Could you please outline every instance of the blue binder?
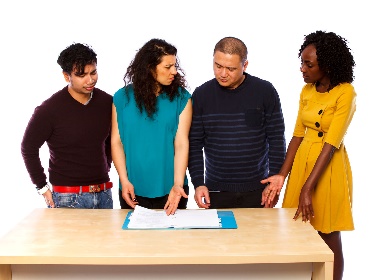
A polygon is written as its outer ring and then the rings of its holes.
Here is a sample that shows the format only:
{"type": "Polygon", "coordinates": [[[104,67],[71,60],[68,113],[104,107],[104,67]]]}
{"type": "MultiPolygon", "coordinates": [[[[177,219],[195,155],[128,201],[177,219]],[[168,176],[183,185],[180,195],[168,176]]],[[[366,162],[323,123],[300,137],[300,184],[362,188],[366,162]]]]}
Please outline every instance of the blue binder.
{"type": "Polygon", "coordinates": [[[235,218],[235,217],[232,211],[220,211],[218,210],[217,212],[221,222],[220,223],[222,229],[237,229],[237,224],[235,218]]]}
{"type": "MultiPolygon", "coordinates": [[[[237,229],[237,225],[235,217],[232,211],[223,211],[217,210],[218,217],[220,221],[219,227],[214,228],[210,227],[206,228],[202,227],[198,227],[201,229],[237,229]]],[[[128,228],[128,225],[130,220],[129,219],[133,211],[129,211],[127,215],[123,224],[122,229],[127,230],[133,230],[135,229],[128,228]]],[[[169,227],[171,228],[157,228],[160,229],[193,229],[191,228],[175,228],[169,227]]],[[[197,228],[192,228],[195,229],[197,228]]]]}

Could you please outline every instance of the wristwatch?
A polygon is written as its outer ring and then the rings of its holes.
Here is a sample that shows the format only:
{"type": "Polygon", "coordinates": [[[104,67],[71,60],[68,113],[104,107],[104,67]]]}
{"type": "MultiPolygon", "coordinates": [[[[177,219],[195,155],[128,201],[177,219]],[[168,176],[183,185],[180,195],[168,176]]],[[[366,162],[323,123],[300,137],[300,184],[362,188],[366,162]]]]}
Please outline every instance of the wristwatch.
{"type": "Polygon", "coordinates": [[[48,183],[40,189],[37,190],[37,191],[39,195],[43,195],[45,193],[49,190],[50,190],[50,187],[48,183]]]}

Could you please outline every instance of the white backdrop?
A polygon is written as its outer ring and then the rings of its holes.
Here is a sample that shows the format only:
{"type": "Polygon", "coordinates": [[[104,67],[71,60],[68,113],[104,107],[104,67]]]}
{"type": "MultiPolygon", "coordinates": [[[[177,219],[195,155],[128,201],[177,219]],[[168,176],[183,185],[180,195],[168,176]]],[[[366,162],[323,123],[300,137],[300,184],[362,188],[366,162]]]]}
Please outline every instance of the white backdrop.
{"type": "MultiPolygon", "coordinates": [[[[101,0],[81,1],[77,0],[53,1],[1,0],[0,5],[0,75],[2,89],[1,116],[1,158],[0,235],[4,234],[36,207],[45,207],[43,199],[37,195],[24,166],[20,151],[20,144],[25,127],[35,107],[66,84],[56,61],[59,54],[64,48],[74,42],[89,43],[98,54],[98,66],[99,78],[98,87],[112,94],[123,85],[122,78],[129,63],[138,49],[151,38],[162,38],[175,45],[190,88],[191,93],[200,84],[213,77],[212,64],[213,47],[218,40],[226,36],[235,36],[247,43],[249,64],[247,71],[251,74],[271,81],[279,92],[285,117],[287,144],[291,137],[297,110],[299,93],[303,83],[299,68],[300,62],[297,56],[304,35],[317,30],[334,31],[348,40],[356,62],[354,85],[358,94],[357,110],[345,141],[352,165],[354,181],[354,202],[353,206],[356,231],[342,233],[346,263],[345,279],[357,279],[357,274],[363,275],[371,273],[369,257],[365,258],[360,252],[371,252],[374,248],[369,228],[372,210],[371,204],[374,191],[366,176],[372,170],[368,163],[374,156],[363,124],[369,124],[373,117],[369,113],[373,100],[373,94],[369,91],[374,59],[368,48],[374,46],[370,28],[374,25],[368,2],[359,0],[353,1],[277,1],[234,1],[211,0],[201,1],[133,1],[101,0]]],[[[120,208],[117,197],[118,177],[113,166],[110,179],[115,183],[114,194],[115,208],[120,208]]],[[[46,146],[41,152],[46,170],[48,160],[46,146]]],[[[188,207],[196,207],[193,201],[188,207]]]]}

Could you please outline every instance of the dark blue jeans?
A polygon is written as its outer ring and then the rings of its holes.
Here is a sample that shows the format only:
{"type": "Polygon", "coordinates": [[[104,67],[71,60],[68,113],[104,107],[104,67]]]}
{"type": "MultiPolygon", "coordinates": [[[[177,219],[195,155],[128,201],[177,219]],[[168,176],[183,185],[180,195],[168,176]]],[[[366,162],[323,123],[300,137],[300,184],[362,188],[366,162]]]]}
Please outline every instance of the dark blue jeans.
{"type": "Polygon", "coordinates": [[[113,209],[113,202],[111,189],[105,191],[89,193],[91,192],[77,193],[61,193],[53,192],[52,197],[55,204],[56,208],[70,208],[93,209],[113,209]]]}

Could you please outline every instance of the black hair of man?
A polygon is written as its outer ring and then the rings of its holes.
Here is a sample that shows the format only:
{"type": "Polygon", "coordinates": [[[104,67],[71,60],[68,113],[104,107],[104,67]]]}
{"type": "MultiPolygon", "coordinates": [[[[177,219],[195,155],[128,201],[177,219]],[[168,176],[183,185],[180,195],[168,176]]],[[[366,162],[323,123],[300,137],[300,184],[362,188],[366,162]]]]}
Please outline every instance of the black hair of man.
{"type": "Polygon", "coordinates": [[[84,71],[86,65],[97,64],[97,55],[92,48],[92,47],[86,44],[78,43],[74,43],[63,50],[60,54],[56,62],[61,66],[62,70],[70,75],[74,70],[77,75],[83,75],[84,71]]]}

